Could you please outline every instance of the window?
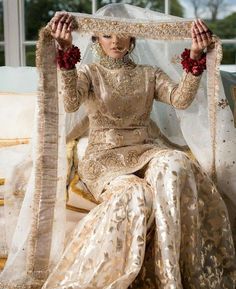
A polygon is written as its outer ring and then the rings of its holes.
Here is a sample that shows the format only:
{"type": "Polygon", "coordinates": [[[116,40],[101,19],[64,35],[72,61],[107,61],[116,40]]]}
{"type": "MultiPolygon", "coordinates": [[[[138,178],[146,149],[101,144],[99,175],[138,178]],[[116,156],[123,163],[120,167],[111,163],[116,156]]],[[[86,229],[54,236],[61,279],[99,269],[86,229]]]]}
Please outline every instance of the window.
{"type": "Polygon", "coordinates": [[[226,41],[228,40],[224,40],[223,43],[223,57],[222,64],[228,65],[232,64],[236,64],[236,41],[234,40],[230,41],[232,40],[226,41]]]}
{"type": "Polygon", "coordinates": [[[131,4],[142,7],[146,7],[156,11],[168,13],[177,16],[189,18],[195,18],[196,15],[204,19],[213,31],[217,31],[217,34],[222,38],[224,53],[223,64],[236,64],[236,30],[235,26],[236,20],[236,8],[233,4],[234,0],[152,0],[67,0],[0,0],[0,65],[10,65],[15,66],[24,65],[35,66],[35,48],[38,35],[38,30],[48,22],[56,11],[64,10],[69,11],[78,11],[84,13],[90,13],[94,12],[99,8],[107,4],[120,2],[131,4]],[[212,3],[219,3],[216,10],[213,9],[212,3]],[[6,30],[4,35],[3,26],[6,30]]]}
{"type": "Polygon", "coordinates": [[[236,64],[236,25],[235,27],[236,19],[236,11],[235,0],[180,0],[182,5],[185,7],[185,17],[198,18],[203,18],[211,30],[221,38],[223,46],[223,55],[222,64],[236,64]]]}
{"type": "Polygon", "coordinates": [[[64,0],[50,0],[52,1],[44,0],[37,0],[39,1],[31,0],[24,0],[24,7],[23,11],[24,15],[24,38],[23,42],[25,59],[23,61],[26,65],[35,66],[35,47],[39,29],[47,24],[50,20],[56,11],[64,10],[67,11],[79,11],[82,13],[91,13],[92,9],[92,2],[84,0],[85,1],[80,1],[76,0],[72,1],[64,0]]]}
{"type": "Polygon", "coordinates": [[[0,66],[6,65],[5,64],[5,56],[4,49],[5,51],[4,46],[5,46],[4,39],[4,27],[3,22],[4,24],[3,16],[4,18],[3,11],[3,2],[4,1],[0,0],[0,66]]]}

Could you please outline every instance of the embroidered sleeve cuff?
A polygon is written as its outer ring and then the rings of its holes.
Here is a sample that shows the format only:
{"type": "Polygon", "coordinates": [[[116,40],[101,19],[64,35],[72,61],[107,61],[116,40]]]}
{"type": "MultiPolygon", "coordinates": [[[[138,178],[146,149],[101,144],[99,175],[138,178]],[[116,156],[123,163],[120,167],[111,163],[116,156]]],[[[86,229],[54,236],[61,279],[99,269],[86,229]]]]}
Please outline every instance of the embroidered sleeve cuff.
{"type": "Polygon", "coordinates": [[[75,68],[74,69],[66,70],[61,70],[61,86],[63,94],[64,106],[66,112],[72,112],[76,111],[79,107],[80,103],[80,100],[77,93],[77,72],[75,68]]]}
{"type": "Polygon", "coordinates": [[[180,109],[186,109],[192,102],[195,97],[196,94],[198,89],[201,77],[201,75],[196,76],[190,73],[188,73],[184,72],[181,80],[179,84],[176,89],[173,90],[170,97],[171,101],[171,103],[175,108],[180,109]]]}

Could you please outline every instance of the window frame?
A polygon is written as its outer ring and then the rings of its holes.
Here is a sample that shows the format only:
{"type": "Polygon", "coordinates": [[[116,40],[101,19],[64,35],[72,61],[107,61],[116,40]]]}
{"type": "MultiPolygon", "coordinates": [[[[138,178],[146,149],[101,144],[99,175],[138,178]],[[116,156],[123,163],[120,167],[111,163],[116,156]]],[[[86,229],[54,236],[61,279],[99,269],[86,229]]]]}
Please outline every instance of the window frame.
{"type": "MultiPolygon", "coordinates": [[[[3,0],[4,25],[4,41],[0,41],[0,45],[4,46],[5,56],[5,66],[26,66],[26,46],[31,46],[36,45],[36,41],[25,40],[25,31],[24,26],[25,28],[24,17],[24,0],[3,0]]],[[[170,8],[170,4],[171,0],[165,0],[164,4],[165,6],[165,14],[169,14],[170,8]]],[[[231,44],[231,43],[236,45],[236,39],[222,39],[222,44],[231,44]]],[[[97,0],[92,0],[92,13],[95,13],[97,9],[97,0]]],[[[235,65],[236,63],[230,64],[235,65]]]]}
{"type": "MultiPolygon", "coordinates": [[[[4,64],[5,62],[5,37],[3,34],[3,40],[0,41],[0,47],[3,47],[4,55],[4,64]]],[[[4,19],[3,21],[3,28],[4,26],[4,19]]],[[[3,1],[1,1],[2,3],[3,6],[3,1]]],[[[3,32],[4,34],[4,31],[3,32]]]]}

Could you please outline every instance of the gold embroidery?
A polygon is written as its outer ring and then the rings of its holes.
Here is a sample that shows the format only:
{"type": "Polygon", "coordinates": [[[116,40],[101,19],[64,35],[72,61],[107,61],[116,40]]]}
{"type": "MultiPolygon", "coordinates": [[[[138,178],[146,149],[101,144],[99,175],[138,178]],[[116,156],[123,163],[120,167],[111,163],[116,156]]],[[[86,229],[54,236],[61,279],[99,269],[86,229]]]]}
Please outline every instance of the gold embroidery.
{"type": "Polygon", "coordinates": [[[61,70],[62,88],[63,93],[64,91],[64,95],[63,97],[65,110],[68,112],[73,112],[77,110],[84,99],[86,99],[88,95],[88,90],[90,85],[87,77],[84,72],[80,70],[77,73],[76,69],[72,69],[74,70],[61,70]]]}
{"type": "Polygon", "coordinates": [[[222,100],[218,101],[218,106],[223,109],[229,105],[228,101],[226,100],[228,99],[220,99],[222,100]]]}
{"type": "Polygon", "coordinates": [[[153,139],[146,130],[149,124],[149,118],[154,95],[157,94],[156,99],[165,102],[170,103],[179,108],[185,108],[190,104],[198,87],[200,78],[189,74],[184,73],[183,77],[179,85],[175,84],[168,76],[159,69],[149,66],[124,67],[112,70],[105,67],[99,64],[92,64],[87,67],[93,84],[93,94],[89,100],[85,103],[88,110],[90,126],[89,142],[84,159],[81,162],[81,176],[95,197],[102,186],[112,175],[135,171],[147,163],[153,153],[168,148],[162,143],[154,143],[153,139]]]}
{"type": "Polygon", "coordinates": [[[103,164],[106,168],[110,168],[112,169],[114,167],[118,166],[118,167],[123,165],[122,160],[123,156],[116,153],[114,153],[111,151],[112,152],[108,152],[102,159],[102,166],[103,164]]]}
{"type": "Polygon", "coordinates": [[[50,34],[50,30],[48,28],[41,30],[39,40],[37,44],[36,60],[39,71],[40,79],[38,89],[38,110],[37,143],[35,163],[34,180],[34,191],[32,203],[32,221],[29,229],[30,231],[27,239],[26,266],[27,278],[32,278],[27,283],[25,279],[26,289],[29,282],[32,288],[42,286],[43,282],[49,274],[49,268],[51,244],[53,227],[53,223],[54,207],[57,195],[57,191],[58,153],[58,123],[59,119],[58,106],[57,85],[58,80],[55,61],[56,53],[55,42],[50,34]],[[48,168],[53,166],[53,174],[48,174],[48,168]],[[47,208],[47,219],[44,217],[46,206],[47,208]],[[51,204],[48,208],[48,200],[50,199],[51,204]],[[44,248],[42,253],[41,248],[42,244],[44,248]]]}
{"type": "Polygon", "coordinates": [[[115,120],[110,118],[105,115],[102,115],[100,111],[97,111],[96,113],[90,116],[90,123],[92,127],[108,127],[121,126],[123,122],[123,120],[121,119],[117,119],[115,120]]]}
{"type": "MultiPolygon", "coordinates": [[[[122,69],[122,75],[119,70],[115,72],[105,69],[101,69],[100,72],[102,76],[105,85],[110,88],[111,96],[109,97],[115,98],[126,97],[135,93],[135,89],[137,91],[140,86],[140,85],[144,85],[139,81],[144,77],[144,71],[141,69],[135,69],[133,68],[135,67],[132,66],[122,69]]],[[[126,107],[123,107],[130,111],[131,107],[124,106],[126,107]]],[[[125,112],[121,114],[123,115],[127,115],[128,111],[123,111],[125,112]]],[[[118,104],[118,108],[120,108],[119,103],[118,104]]]]}
{"type": "Polygon", "coordinates": [[[194,98],[200,83],[201,76],[195,76],[190,73],[186,73],[184,72],[179,84],[177,84],[169,78],[169,76],[159,69],[158,69],[156,73],[156,94],[155,99],[172,105],[176,108],[181,109],[185,109],[190,105],[194,98]]]}
{"type": "Polygon", "coordinates": [[[157,22],[150,23],[140,22],[133,23],[127,19],[117,20],[112,19],[108,17],[101,18],[90,16],[92,15],[84,16],[81,15],[76,18],[77,25],[76,29],[80,32],[89,33],[93,32],[94,33],[113,33],[119,35],[127,35],[144,38],[168,40],[172,39],[173,40],[189,38],[191,37],[190,31],[192,20],[177,22],[179,21],[167,23],[157,22]]]}
{"type": "Polygon", "coordinates": [[[181,59],[179,55],[174,55],[171,59],[171,61],[169,61],[173,64],[180,64],[181,59]]]}
{"type": "Polygon", "coordinates": [[[153,96],[152,92],[154,88],[154,82],[155,68],[148,66],[124,67],[120,69],[110,70],[98,64],[93,64],[89,66],[93,78],[94,92],[96,96],[95,99],[100,101],[95,109],[92,109],[92,101],[87,104],[90,109],[90,127],[110,126],[117,127],[123,127],[125,120],[132,121],[133,120],[134,125],[144,125],[147,123],[152,104],[153,96]],[[99,84],[96,84],[96,79],[99,78],[99,84]],[[146,86],[143,86],[143,80],[145,80],[146,86]],[[139,103],[139,106],[136,106],[135,103],[139,103]],[[140,107],[145,107],[144,111],[140,107]],[[107,96],[104,100],[104,95],[107,96]]]}
{"type": "Polygon", "coordinates": [[[172,92],[170,97],[171,99],[171,104],[175,107],[179,109],[184,109],[188,107],[192,102],[196,94],[200,82],[201,76],[195,76],[190,73],[185,73],[184,71],[182,79],[177,87],[172,92]]]}
{"type": "Polygon", "coordinates": [[[223,56],[222,52],[222,48],[220,39],[214,36],[214,49],[208,49],[207,56],[207,88],[208,108],[210,127],[211,142],[212,150],[212,156],[211,173],[212,177],[216,182],[216,131],[217,113],[217,109],[219,89],[220,89],[218,80],[220,77],[220,64],[223,56]],[[209,73],[213,71],[215,73],[209,73]]]}
{"type": "Polygon", "coordinates": [[[132,166],[136,165],[138,162],[139,157],[139,153],[135,150],[131,150],[130,152],[129,150],[127,157],[126,156],[126,161],[127,165],[131,165],[132,166]]]}
{"type": "Polygon", "coordinates": [[[43,285],[43,283],[45,282],[36,280],[34,281],[30,280],[31,281],[27,280],[29,279],[21,281],[21,284],[16,284],[16,282],[12,283],[13,282],[8,282],[6,286],[6,283],[2,283],[0,280],[0,289],[23,289],[21,288],[28,289],[41,289],[43,285]]]}
{"type": "Polygon", "coordinates": [[[101,49],[99,44],[98,43],[94,45],[99,45],[100,52],[99,55],[99,63],[103,66],[109,69],[113,69],[126,68],[133,68],[137,65],[129,58],[129,54],[125,55],[124,58],[120,59],[121,58],[114,58],[110,57],[104,53],[102,49],[101,49]]]}
{"type": "Polygon", "coordinates": [[[85,179],[87,179],[91,181],[98,179],[98,178],[101,174],[103,170],[102,169],[100,164],[98,164],[96,160],[90,160],[83,163],[82,162],[81,171],[82,169],[81,173],[85,179]]]}

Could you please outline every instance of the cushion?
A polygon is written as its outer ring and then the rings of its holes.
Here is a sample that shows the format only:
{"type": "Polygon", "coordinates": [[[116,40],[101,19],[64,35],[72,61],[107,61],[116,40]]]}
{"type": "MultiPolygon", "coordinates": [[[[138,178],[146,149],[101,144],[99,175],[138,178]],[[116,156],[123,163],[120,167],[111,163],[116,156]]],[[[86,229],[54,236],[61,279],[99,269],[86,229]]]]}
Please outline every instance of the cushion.
{"type": "Polygon", "coordinates": [[[0,93],[0,123],[1,127],[0,132],[0,143],[4,144],[4,140],[7,143],[12,141],[17,143],[17,139],[27,139],[31,138],[34,120],[34,116],[36,97],[36,93],[0,93]]]}

